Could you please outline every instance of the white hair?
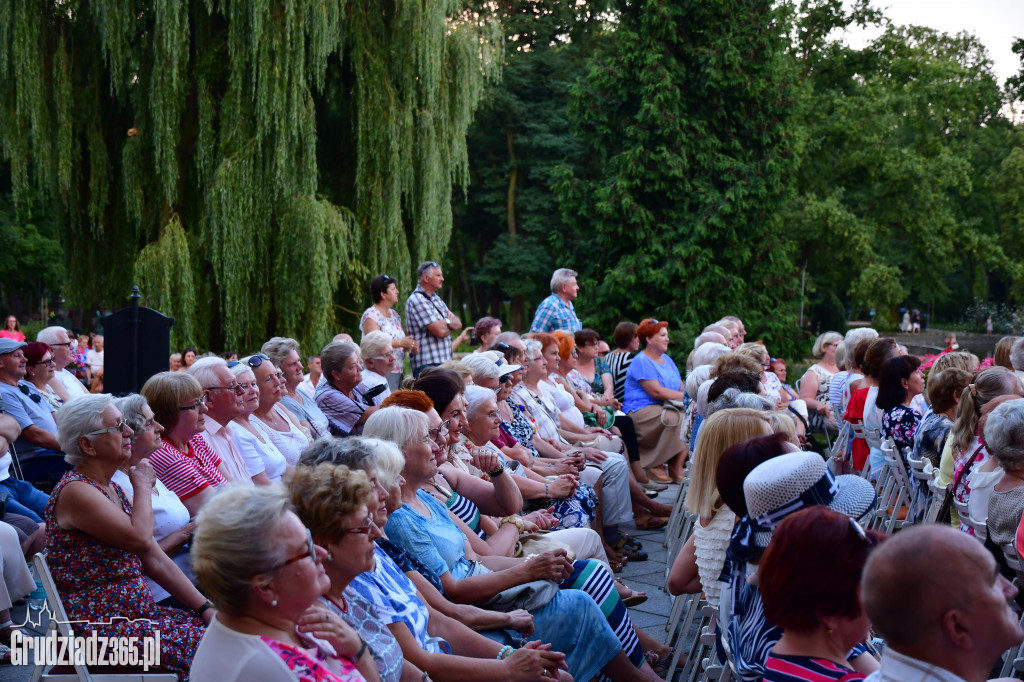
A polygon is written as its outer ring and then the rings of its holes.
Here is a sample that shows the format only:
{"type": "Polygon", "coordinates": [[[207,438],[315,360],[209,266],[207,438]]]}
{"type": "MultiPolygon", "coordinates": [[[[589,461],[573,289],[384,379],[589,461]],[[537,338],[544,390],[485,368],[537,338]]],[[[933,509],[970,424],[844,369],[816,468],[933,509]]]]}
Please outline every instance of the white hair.
{"type": "Polygon", "coordinates": [[[688,373],[685,382],[685,390],[691,399],[696,399],[697,393],[700,385],[709,379],[713,365],[701,365],[696,367],[688,373]]]}
{"type": "Polygon", "coordinates": [[[824,353],[824,346],[829,343],[833,343],[838,344],[844,341],[843,336],[834,331],[826,331],[819,335],[814,344],[812,350],[812,354],[814,357],[821,358],[824,353]]]}
{"type": "Polygon", "coordinates": [[[224,359],[217,357],[205,357],[195,361],[192,366],[188,368],[188,373],[199,382],[204,389],[214,386],[218,386],[221,380],[217,376],[216,369],[220,367],[227,367],[227,363],[224,359]]]}
{"type": "Polygon", "coordinates": [[[488,351],[484,353],[472,353],[462,359],[461,362],[471,369],[474,382],[476,382],[480,379],[498,379],[500,376],[500,369],[488,351]]]}
{"type": "Polygon", "coordinates": [[[996,459],[1002,469],[1009,471],[1017,471],[1024,467],[1024,399],[1013,399],[999,405],[989,415],[984,428],[984,440],[989,451],[996,459]]]}
{"type": "Polygon", "coordinates": [[[775,410],[774,402],[763,396],[754,393],[742,391],[738,388],[732,387],[727,389],[714,401],[707,407],[707,417],[721,410],[733,408],[747,408],[767,412],[771,412],[775,410]]]}
{"type": "Polygon", "coordinates": [[[860,327],[848,330],[843,340],[843,344],[846,349],[847,366],[851,371],[860,372],[860,368],[855,366],[854,356],[856,348],[862,340],[878,338],[878,332],[872,328],[868,327],[860,327]]]}
{"type": "Polygon", "coordinates": [[[76,466],[84,462],[88,456],[80,449],[80,439],[89,433],[102,428],[102,412],[114,403],[110,394],[92,394],[75,398],[67,402],[54,415],[57,426],[57,440],[68,464],[76,466]]]}
{"type": "Polygon", "coordinates": [[[467,387],[465,393],[467,404],[466,412],[468,417],[474,415],[488,399],[496,400],[496,395],[494,390],[480,386],[473,385],[467,387]]]}
{"type": "Polygon", "coordinates": [[[58,326],[51,326],[38,331],[36,339],[37,341],[51,345],[55,343],[60,343],[59,338],[60,332],[64,332],[70,340],[71,336],[64,327],[58,326]]]}
{"type": "Polygon", "coordinates": [[[429,427],[429,422],[426,414],[407,408],[395,406],[391,406],[378,409],[364,423],[363,435],[393,442],[400,448],[404,448],[421,430],[426,431],[429,427]]]}
{"type": "Polygon", "coordinates": [[[1014,369],[1019,371],[1024,370],[1024,337],[1023,337],[1015,342],[1010,353],[1010,361],[1014,369]]]}
{"type": "Polygon", "coordinates": [[[724,336],[717,332],[713,331],[705,331],[695,338],[694,345],[694,350],[708,343],[721,343],[726,340],[724,336]]]}
{"type": "Polygon", "coordinates": [[[696,367],[702,365],[713,365],[716,360],[721,356],[732,351],[728,346],[717,343],[706,343],[696,350],[692,358],[693,365],[696,367]]]}
{"type": "Polygon", "coordinates": [[[553,293],[557,293],[561,290],[562,286],[568,283],[572,278],[577,277],[578,273],[576,271],[566,268],[560,268],[555,270],[550,281],[550,288],[553,293]]]}
{"type": "Polygon", "coordinates": [[[370,332],[363,336],[360,345],[360,351],[361,357],[365,360],[370,360],[379,357],[392,350],[392,339],[390,335],[380,330],[376,330],[370,332]]]}
{"type": "Polygon", "coordinates": [[[364,438],[368,445],[374,449],[377,468],[378,480],[382,487],[389,489],[394,486],[395,481],[405,466],[405,459],[400,449],[392,442],[376,438],[364,438]]]}

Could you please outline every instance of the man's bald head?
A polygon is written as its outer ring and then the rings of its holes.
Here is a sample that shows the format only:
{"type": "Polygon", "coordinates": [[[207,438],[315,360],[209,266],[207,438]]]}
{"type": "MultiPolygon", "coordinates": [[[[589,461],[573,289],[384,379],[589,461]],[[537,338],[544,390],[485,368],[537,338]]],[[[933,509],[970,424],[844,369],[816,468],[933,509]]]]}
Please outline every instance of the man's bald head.
{"type": "Polygon", "coordinates": [[[982,679],[1005,649],[1021,641],[1022,635],[1017,616],[1009,604],[1018,591],[1000,575],[993,556],[974,538],[944,525],[928,524],[902,530],[872,553],[865,567],[862,582],[862,597],[865,611],[875,628],[895,650],[906,655],[937,665],[966,679],[982,679]]]}

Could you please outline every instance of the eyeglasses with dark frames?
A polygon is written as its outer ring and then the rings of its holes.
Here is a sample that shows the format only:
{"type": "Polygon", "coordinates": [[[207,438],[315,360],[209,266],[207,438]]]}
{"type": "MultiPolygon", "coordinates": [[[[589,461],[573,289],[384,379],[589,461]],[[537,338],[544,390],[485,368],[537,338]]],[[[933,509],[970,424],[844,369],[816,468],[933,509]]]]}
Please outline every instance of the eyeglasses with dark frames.
{"type": "Polygon", "coordinates": [[[315,564],[317,560],[316,551],[316,547],[314,543],[309,529],[306,529],[307,535],[307,549],[302,553],[292,557],[270,569],[270,571],[275,571],[302,560],[307,557],[311,558],[315,564]]]}
{"type": "Polygon", "coordinates": [[[123,417],[118,423],[112,426],[86,433],[85,436],[95,436],[122,431],[127,424],[128,423],[123,417]]]}
{"type": "Polygon", "coordinates": [[[207,387],[203,390],[228,390],[240,395],[244,392],[244,387],[240,384],[236,383],[228,386],[213,386],[207,387]]]}
{"type": "Polygon", "coordinates": [[[207,398],[204,393],[193,405],[187,406],[183,406],[179,407],[179,411],[197,410],[199,406],[203,406],[207,403],[207,398]]]}
{"type": "Polygon", "coordinates": [[[440,425],[436,428],[428,430],[428,434],[432,440],[437,440],[440,438],[446,439],[450,433],[450,419],[442,421],[440,425]]]}
{"type": "Polygon", "coordinates": [[[48,344],[51,348],[56,347],[70,347],[73,343],[69,341],[70,342],[58,343],[52,343],[48,344]]]}

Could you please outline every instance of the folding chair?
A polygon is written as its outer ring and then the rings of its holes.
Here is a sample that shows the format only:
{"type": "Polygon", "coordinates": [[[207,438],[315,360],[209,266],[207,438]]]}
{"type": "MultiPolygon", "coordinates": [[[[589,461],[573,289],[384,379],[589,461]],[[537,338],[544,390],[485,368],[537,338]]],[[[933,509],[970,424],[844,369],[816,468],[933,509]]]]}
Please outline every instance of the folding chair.
{"type": "MultiPolygon", "coordinates": [[[[177,676],[172,673],[156,671],[144,672],[113,668],[104,669],[100,668],[89,669],[82,664],[72,666],[35,666],[29,682],[177,682],[177,676]]],[[[51,614],[47,628],[47,634],[55,631],[62,637],[71,637],[71,629],[68,624],[70,620],[64,608],[45,558],[42,554],[37,554],[32,558],[36,573],[46,593],[46,602],[51,614]]]]}

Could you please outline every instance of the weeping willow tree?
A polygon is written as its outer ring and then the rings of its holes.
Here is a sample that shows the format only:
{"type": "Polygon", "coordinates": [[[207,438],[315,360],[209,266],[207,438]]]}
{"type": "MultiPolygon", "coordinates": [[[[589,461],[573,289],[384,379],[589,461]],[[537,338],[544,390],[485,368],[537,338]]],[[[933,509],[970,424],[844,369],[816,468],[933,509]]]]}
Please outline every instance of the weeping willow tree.
{"type": "Polygon", "coordinates": [[[39,190],[62,211],[70,297],[87,305],[121,301],[134,277],[145,286],[144,298],[178,317],[177,341],[250,350],[271,334],[291,335],[312,348],[336,333],[335,309],[347,292],[364,292],[368,275],[387,271],[409,290],[414,263],[443,253],[451,231],[451,189],[467,180],[466,132],[487,80],[497,75],[501,36],[497,21],[466,11],[461,0],[22,0],[0,3],[0,151],[15,199],[39,190]]]}

